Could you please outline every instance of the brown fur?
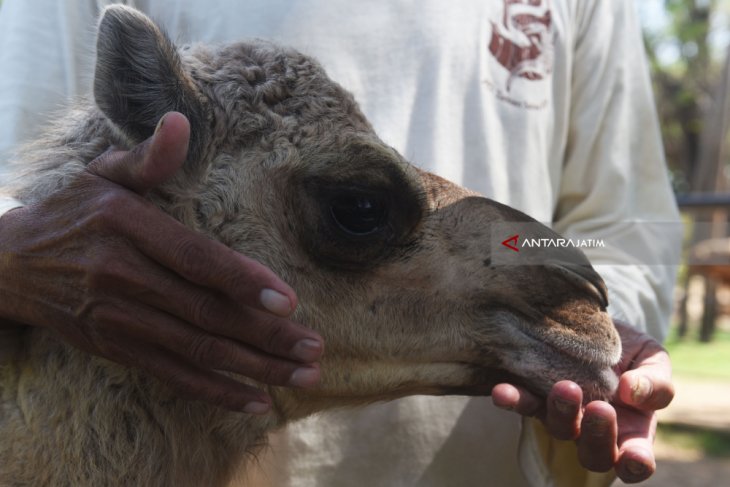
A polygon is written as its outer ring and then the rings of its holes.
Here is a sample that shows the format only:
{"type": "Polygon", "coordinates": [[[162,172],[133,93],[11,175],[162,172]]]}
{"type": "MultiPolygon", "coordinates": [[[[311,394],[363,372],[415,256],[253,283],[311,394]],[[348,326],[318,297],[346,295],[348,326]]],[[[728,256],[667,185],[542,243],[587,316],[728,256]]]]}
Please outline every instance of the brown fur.
{"type": "Polygon", "coordinates": [[[606,396],[616,384],[609,367],[619,361],[620,345],[599,290],[604,285],[577,250],[569,255],[585,267],[491,266],[490,227],[495,222],[531,220],[524,215],[415,168],[377,138],[351,96],[328,78],[315,61],[295,51],[262,42],[176,49],[158,28],[141,14],[125,7],[111,7],[101,19],[94,104],[76,108],[21,157],[27,170],[16,196],[29,204],[62,187],[111,144],[128,148],[151,134],[159,117],[168,110],[180,110],[190,118],[193,131],[192,153],[182,174],[150,196],[160,207],[187,225],[263,262],[293,286],[301,301],[294,318],[320,331],[327,344],[321,387],[309,391],[269,387],[276,411],[262,418],[175,398],[166,386],[142,374],[69,347],[42,330],[33,330],[17,360],[0,369],[0,485],[29,486],[169,485],[174,486],[224,485],[270,429],[323,409],[391,399],[410,394],[479,393],[506,377],[544,394],[556,380],[567,378],[580,382],[592,397],[606,396]],[[332,201],[355,194],[375,198],[389,210],[380,229],[366,235],[349,235],[332,219],[332,201]]]}

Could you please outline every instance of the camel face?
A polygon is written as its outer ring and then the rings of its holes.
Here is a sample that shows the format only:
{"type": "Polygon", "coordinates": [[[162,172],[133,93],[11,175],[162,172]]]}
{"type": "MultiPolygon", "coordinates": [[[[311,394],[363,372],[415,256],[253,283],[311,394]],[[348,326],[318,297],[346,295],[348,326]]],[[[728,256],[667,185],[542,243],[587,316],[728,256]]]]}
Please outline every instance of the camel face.
{"type": "MultiPolygon", "coordinates": [[[[322,332],[329,347],[323,363],[324,384],[320,390],[297,398],[297,407],[314,400],[313,410],[327,405],[362,401],[364,397],[391,398],[411,394],[486,394],[496,382],[506,380],[520,383],[540,394],[546,394],[554,383],[565,378],[579,382],[590,399],[609,397],[617,383],[611,367],[620,359],[620,340],[606,311],[606,287],[579,251],[572,249],[561,260],[551,259],[542,265],[493,265],[490,233],[496,224],[527,221],[528,217],[498,203],[474,195],[435,176],[402,165],[396,154],[392,161],[404,173],[384,171],[386,178],[367,176],[372,166],[362,163],[357,183],[331,181],[320,194],[307,186],[295,198],[299,211],[297,218],[279,238],[305,251],[298,261],[307,263],[296,271],[279,269],[299,292],[301,306],[296,318],[322,332]]],[[[548,228],[543,228],[543,236],[554,235],[548,228]]],[[[298,214],[293,206],[283,211],[298,214]]],[[[285,254],[293,248],[284,244],[285,254]]]]}
{"type": "MultiPolygon", "coordinates": [[[[315,61],[297,52],[260,41],[216,47],[196,46],[177,50],[152,22],[131,9],[109,9],[100,25],[95,97],[101,110],[132,144],[150,135],[158,118],[168,110],[180,110],[190,118],[193,138],[186,173],[166,190],[178,206],[194,208],[196,227],[232,247],[267,264],[293,286],[301,299],[295,318],[323,333],[328,345],[322,388],[309,395],[298,395],[296,402],[313,407],[367,397],[387,398],[416,393],[482,393],[497,380],[510,379],[544,395],[556,380],[573,379],[584,387],[589,398],[606,397],[617,382],[611,368],[620,358],[620,340],[606,312],[606,287],[578,250],[565,250],[537,265],[493,265],[492,230],[496,224],[533,221],[523,214],[419,170],[379,140],[349,94],[329,78],[315,61]],[[134,73],[144,74],[142,87],[134,73]],[[127,47],[135,39],[137,52],[127,47]]],[[[545,227],[539,227],[544,236],[557,236],[545,227]]]]}
{"type": "Polygon", "coordinates": [[[589,399],[609,396],[617,380],[611,369],[620,359],[620,340],[606,312],[606,287],[578,249],[563,249],[537,263],[495,264],[494,233],[498,225],[530,222],[541,236],[558,236],[525,215],[416,168],[378,138],[350,95],[327,77],[316,61],[295,51],[260,41],[218,46],[175,47],[149,19],[127,7],[108,8],[100,23],[94,97],[115,145],[128,147],[151,135],[160,116],[173,109],[186,114],[191,122],[190,152],[183,173],[151,198],[181,221],[266,264],[294,287],[301,302],[294,318],[320,331],[329,347],[322,364],[323,386],[311,392],[272,389],[288,417],[303,415],[321,408],[420,393],[489,393],[489,386],[506,378],[544,395],[557,380],[571,379],[583,386],[589,399]]]}

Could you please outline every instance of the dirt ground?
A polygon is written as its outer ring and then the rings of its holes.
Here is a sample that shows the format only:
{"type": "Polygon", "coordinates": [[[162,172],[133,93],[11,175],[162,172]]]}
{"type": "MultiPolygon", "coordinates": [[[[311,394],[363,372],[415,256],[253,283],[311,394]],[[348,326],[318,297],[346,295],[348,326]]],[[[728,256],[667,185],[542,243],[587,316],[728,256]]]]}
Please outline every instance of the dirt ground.
{"type": "MultiPolygon", "coordinates": [[[[657,472],[652,478],[645,482],[633,485],[644,487],[711,487],[730,486],[730,458],[713,458],[704,456],[702,452],[658,441],[656,446],[657,462],[657,472]]],[[[676,396],[674,401],[667,410],[661,412],[659,416],[660,422],[688,425],[730,432],[730,384],[726,383],[690,381],[675,378],[676,396]]],[[[613,485],[618,487],[628,485],[618,481],[613,485]]]]}
{"type": "MultiPolygon", "coordinates": [[[[693,461],[682,461],[663,459],[659,458],[657,465],[657,471],[653,477],[642,483],[630,485],[645,487],[720,487],[730,485],[730,459],[713,459],[705,458],[693,461]]],[[[618,481],[614,483],[614,487],[629,485],[618,481]]]]}

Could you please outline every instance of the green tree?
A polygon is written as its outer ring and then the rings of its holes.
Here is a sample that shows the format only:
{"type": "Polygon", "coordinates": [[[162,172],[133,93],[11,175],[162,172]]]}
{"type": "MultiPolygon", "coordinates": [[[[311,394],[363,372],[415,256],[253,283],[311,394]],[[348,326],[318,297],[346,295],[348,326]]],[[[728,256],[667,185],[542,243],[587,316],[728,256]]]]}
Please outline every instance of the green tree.
{"type": "Polygon", "coordinates": [[[645,41],[652,72],[656,99],[668,161],[675,191],[686,192],[694,188],[697,182],[692,179],[700,160],[703,127],[722,69],[722,59],[714,52],[711,37],[713,16],[728,8],[730,0],[665,0],[664,4],[669,17],[669,24],[659,31],[645,32],[645,41]],[[674,55],[670,63],[660,55],[670,49],[674,55]]]}

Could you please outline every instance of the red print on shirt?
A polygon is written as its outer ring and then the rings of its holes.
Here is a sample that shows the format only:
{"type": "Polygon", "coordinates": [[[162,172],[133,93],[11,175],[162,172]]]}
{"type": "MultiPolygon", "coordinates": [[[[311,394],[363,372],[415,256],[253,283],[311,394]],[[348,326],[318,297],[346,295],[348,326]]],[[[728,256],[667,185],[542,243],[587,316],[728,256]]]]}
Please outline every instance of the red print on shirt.
{"type": "Polygon", "coordinates": [[[492,23],[492,34],[489,46],[489,50],[495,58],[509,73],[506,89],[510,90],[512,82],[516,77],[531,80],[541,80],[552,72],[553,44],[551,12],[548,0],[504,0],[504,11],[501,21],[492,23]]]}

